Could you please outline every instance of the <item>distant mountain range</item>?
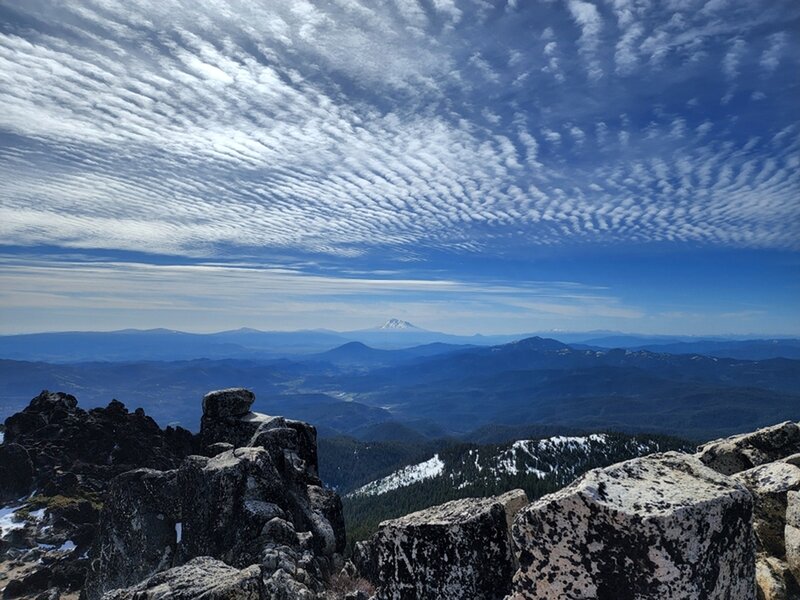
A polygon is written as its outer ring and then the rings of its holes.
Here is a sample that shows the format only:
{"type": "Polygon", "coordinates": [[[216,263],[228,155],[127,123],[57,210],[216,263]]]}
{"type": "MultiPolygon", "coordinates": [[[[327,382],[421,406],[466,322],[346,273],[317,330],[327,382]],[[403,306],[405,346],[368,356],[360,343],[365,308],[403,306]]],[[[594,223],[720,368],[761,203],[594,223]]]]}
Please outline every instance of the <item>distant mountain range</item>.
{"type": "MultiPolygon", "coordinates": [[[[305,420],[316,424],[323,438],[344,434],[365,440],[420,441],[443,437],[501,439],[508,434],[522,435],[525,430],[605,430],[670,433],[697,440],[729,434],[788,419],[800,420],[800,360],[784,358],[746,359],[564,344],[554,339],[534,337],[498,345],[453,345],[439,342],[399,349],[376,349],[359,342],[348,342],[327,351],[272,358],[224,358],[181,360],[135,360],[63,362],[0,360],[0,420],[18,410],[44,388],[72,393],[86,406],[105,405],[114,396],[130,406],[142,406],[162,424],[177,422],[195,430],[200,419],[197,399],[210,390],[240,385],[250,388],[257,394],[256,410],[305,420]]],[[[182,345],[189,334],[159,331],[85,335],[109,335],[122,354],[124,341],[162,357],[167,351],[155,344],[163,337],[182,345]]],[[[726,348],[763,354],[765,348],[792,347],[789,339],[776,344],[748,341],[728,344],[726,348]]],[[[261,340],[259,332],[241,331],[232,334],[261,340]]],[[[218,333],[210,337],[223,346],[230,338],[218,333]]],[[[68,355],[69,347],[52,347],[52,354],[68,355]]],[[[332,335],[325,332],[307,332],[322,336],[332,335]]]]}
{"type": "Polygon", "coordinates": [[[800,339],[790,338],[759,339],[695,338],[684,336],[641,336],[598,331],[582,333],[556,332],[461,336],[426,330],[400,319],[392,318],[381,325],[370,329],[340,332],[328,330],[262,331],[246,328],[216,333],[200,334],[163,329],[104,332],[61,332],[0,336],[0,358],[29,361],[61,362],[120,361],[157,361],[207,359],[230,359],[267,360],[325,353],[352,342],[359,342],[377,350],[397,350],[436,344],[455,346],[493,346],[536,336],[556,339],[563,343],[579,344],[588,348],[631,348],[678,354],[701,354],[722,357],[757,360],[769,358],[800,358],[800,339]]]}

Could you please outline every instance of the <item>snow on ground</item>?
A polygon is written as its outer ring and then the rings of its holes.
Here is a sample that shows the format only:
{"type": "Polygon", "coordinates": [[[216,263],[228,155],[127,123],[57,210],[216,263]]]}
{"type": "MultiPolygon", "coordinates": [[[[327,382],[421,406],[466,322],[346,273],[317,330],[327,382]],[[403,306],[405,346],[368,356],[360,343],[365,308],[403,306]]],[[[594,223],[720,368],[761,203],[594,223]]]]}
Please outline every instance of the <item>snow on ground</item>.
{"type": "Polygon", "coordinates": [[[420,481],[438,476],[443,472],[444,466],[444,462],[440,459],[437,453],[432,458],[424,462],[418,464],[405,467],[381,479],[369,483],[354,491],[349,495],[356,496],[360,496],[379,495],[395,489],[408,486],[420,481]]]}
{"type": "MultiPolygon", "coordinates": [[[[26,520],[20,519],[15,519],[15,512],[23,506],[21,503],[16,505],[0,508],[0,538],[4,537],[7,533],[14,530],[23,528],[26,524],[26,520]]],[[[32,520],[40,520],[44,515],[46,509],[40,509],[35,511],[30,512],[28,522],[32,520]]]]}
{"type": "Polygon", "coordinates": [[[16,529],[19,529],[25,526],[25,522],[21,520],[17,522],[14,518],[14,513],[23,505],[16,505],[3,508],[0,508],[0,538],[4,537],[9,532],[16,529]]]}

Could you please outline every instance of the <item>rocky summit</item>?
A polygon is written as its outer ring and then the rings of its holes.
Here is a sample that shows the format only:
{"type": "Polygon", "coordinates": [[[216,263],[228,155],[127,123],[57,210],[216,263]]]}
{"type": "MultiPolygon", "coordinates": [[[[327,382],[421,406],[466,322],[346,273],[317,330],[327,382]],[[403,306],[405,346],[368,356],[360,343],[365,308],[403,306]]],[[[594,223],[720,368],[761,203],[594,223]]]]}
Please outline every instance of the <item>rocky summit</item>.
{"type": "Polygon", "coordinates": [[[345,531],[340,498],[318,479],[316,429],[307,423],[253,412],[254,395],[245,389],[226,389],[205,395],[200,430],[196,435],[178,428],[161,429],[140,410],[131,412],[114,400],[105,408],[83,411],[70,394],[43,392],[22,412],[8,418],[0,454],[0,585],[4,598],[110,600],[267,600],[795,600],[800,597],[800,461],[797,423],[788,423],[704,444],[695,455],[675,452],[655,454],[588,472],[561,490],[530,502],[520,489],[496,497],[460,499],[384,522],[370,539],[356,544],[352,560],[344,561],[345,531]]]}

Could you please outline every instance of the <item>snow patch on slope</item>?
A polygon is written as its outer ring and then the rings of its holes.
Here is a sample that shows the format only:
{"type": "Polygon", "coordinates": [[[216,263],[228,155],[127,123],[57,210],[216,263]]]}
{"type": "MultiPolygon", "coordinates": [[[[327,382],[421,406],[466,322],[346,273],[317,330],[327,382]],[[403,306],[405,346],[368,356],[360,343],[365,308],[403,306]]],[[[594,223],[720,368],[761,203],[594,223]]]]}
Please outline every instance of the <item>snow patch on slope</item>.
{"type": "Polygon", "coordinates": [[[369,483],[351,492],[350,496],[362,496],[379,495],[395,489],[408,486],[420,481],[438,476],[443,472],[444,466],[444,462],[440,459],[437,453],[430,459],[418,464],[405,467],[381,479],[369,483]]]}

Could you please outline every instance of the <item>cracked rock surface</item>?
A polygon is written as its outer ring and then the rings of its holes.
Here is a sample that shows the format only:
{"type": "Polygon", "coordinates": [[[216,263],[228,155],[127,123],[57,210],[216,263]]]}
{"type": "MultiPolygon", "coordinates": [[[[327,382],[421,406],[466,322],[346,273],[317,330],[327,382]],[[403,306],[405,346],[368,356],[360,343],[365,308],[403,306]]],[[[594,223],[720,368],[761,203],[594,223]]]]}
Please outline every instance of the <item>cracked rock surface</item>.
{"type": "Polygon", "coordinates": [[[377,587],[377,599],[408,600],[425,600],[431,598],[446,600],[490,600],[503,598],[508,591],[515,566],[512,545],[509,537],[508,522],[527,500],[522,490],[515,490],[498,497],[461,499],[381,523],[379,529],[368,542],[360,545],[356,554],[357,565],[361,573],[377,587]]]}

